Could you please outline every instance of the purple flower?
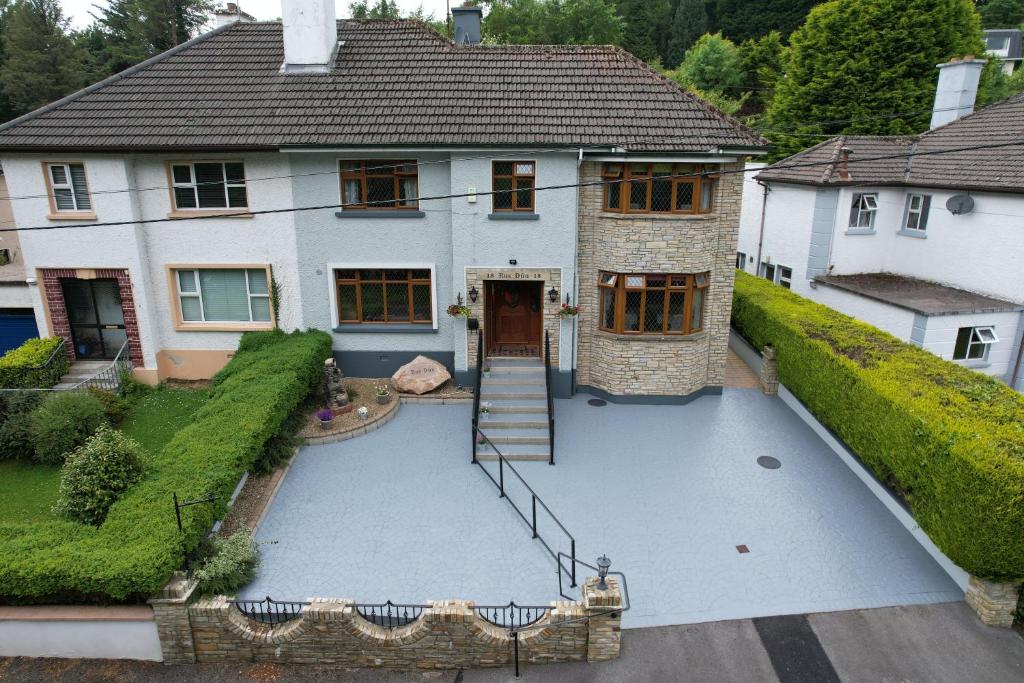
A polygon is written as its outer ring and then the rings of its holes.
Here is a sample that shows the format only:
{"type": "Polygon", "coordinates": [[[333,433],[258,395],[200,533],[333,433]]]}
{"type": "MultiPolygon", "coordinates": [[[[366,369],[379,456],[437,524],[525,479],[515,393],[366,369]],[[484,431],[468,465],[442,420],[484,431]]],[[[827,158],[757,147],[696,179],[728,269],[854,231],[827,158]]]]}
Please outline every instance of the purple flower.
{"type": "Polygon", "coordinates": [[[331,421],[334,417],[332,410],[325,408],[318,410],[317,415],[318,419],[322,421],[331,421]]]}

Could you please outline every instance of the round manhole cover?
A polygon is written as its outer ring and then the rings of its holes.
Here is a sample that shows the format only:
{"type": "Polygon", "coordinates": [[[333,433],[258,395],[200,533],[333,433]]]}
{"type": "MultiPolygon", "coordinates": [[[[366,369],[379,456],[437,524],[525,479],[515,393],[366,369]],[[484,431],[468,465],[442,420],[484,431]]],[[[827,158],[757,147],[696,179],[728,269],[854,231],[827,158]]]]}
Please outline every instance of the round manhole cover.
{"type": "Polygon", "coordinates": [[[594,398],[588,400],[588,405],[598,407],[603,407],[607,405],[607,401],[602,399],[594,398]]]}
{"type": "Polygon", "coordinates": [[[757,464],[766,469],[779,469],[781,466],[781,462],[776,458],[769,456],[761,456],[757,458],[757,464]]]}

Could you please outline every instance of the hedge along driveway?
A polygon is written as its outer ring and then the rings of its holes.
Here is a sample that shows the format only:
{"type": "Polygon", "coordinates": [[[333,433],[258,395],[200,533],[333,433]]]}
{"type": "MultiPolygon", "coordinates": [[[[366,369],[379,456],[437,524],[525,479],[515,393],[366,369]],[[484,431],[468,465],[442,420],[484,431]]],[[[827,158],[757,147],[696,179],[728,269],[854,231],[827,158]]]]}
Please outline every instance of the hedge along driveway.
{"type": "Polygon", "coordinates": [[[759,349],[770,342],[777,350],[781,380],[821,422],[838,435],[876,474],[904,496],[920,526],[946,555],[972,575],[997,580],[1017,580],[1024,577],[1024,397],[998,381],[945,360],[826,307],[811,302],[765,280],[737,272],[732,321],[737,330],[759,349]]]}
{"type": "Polygon", "coordinates": [[[321,331],[288,334],[270,333],[246,335],[234,359],[215,377],[211,398],[148,465],[144,479],[112,506],[105,522],[98,529],[66,521],[0,526],[0,602],[48,602],[72,600],[122,601],[143,598],[157,591],[181,562],[186,548],[195,547],[213,523],[214,511],[208,506],[193,506],[183,513],[185,538],[178,534],[171,497],[175,492],[183,499],[199,497],[212,492],[218,497],[218,516],[244,470],[248,468],[286,419],[321,381],[323,360],[330,354],[331,338],[321,331]]]}

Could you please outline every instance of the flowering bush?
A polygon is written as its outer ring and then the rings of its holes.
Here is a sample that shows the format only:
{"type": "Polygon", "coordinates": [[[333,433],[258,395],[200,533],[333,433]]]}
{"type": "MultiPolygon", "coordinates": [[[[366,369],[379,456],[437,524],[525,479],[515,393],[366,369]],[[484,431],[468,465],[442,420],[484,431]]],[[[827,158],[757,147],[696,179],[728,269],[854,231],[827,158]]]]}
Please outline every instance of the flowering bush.
{"type": "Polygon", "coordinates": [[[242,528],[227,539],[217,536],[212,537],[212,552],[194,573],[200,592],[207,595],[216,594],[232,595],[240,588],[252,581],[260,564],[259,548],[254,542],[251,531],[246,528],[242,528]]]}
{"type": "Polygon", "coordinates": [[[579,306],[566,303],[563,303],[559,311],[560,315],[564,317],[572,317],[578,315],[579,311],[579,306]]]}
{"type": "Polygon", "coordinates": [[[447,307],[447,314],[453,317],[468,317],[471,313],[470,307],[460,304],[452,304],[447,307]]]}

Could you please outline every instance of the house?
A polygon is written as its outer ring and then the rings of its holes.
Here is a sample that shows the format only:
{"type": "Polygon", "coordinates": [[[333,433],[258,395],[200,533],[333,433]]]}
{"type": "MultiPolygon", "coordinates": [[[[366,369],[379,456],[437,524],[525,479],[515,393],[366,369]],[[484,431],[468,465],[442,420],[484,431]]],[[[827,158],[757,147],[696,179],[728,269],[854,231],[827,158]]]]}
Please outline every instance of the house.
{"type": "Polygon", "coordinates": [[[442,361],[466,385],[475,379],[477,335],[483,333],[486,354],[539,357],[549,336],[556,394],[567,395],[574,385],[619,400],[684,401],[722,387],[745,157],[761,152],[765,141],[617,48],[597,46],[480,46],[480,9],[463,8],[455,14],[457,45],[421,23],[402,21],[335,21],[333,0],[284,0],[284,22],[230,22],[168,52],[0,127],[0,155],[11,186],[40,331],[69,337],[73,356],[111,358],[124,347],[144,380],[208,377],[225,364],[245,330],[313,328],[332,330],[338,363],[349,376],[383,377],[419,354],[442,361]],[[446,314],[449,304],[470,308],[468,319],[446,314]],[[565,302],[581,306],[578,318],[560,314],[565,302]]]}
{"type": "Polygon", "coordinates": [[[1007,75],[1011,75],[1019,65],[1024,55],[1022,48],[1022,34],[1020,29],[992,29],[984,31],[986,44],[986,53],[1001,63],[1002,72],[1007,75]]]}
{"type": "Polygon", "coordinates": [[[27,339],[38,336],[38,331],[30,292],[26,277],[26,272],[15,223],[5,177],[0,168],[0,355],[13,348],[17,347],[27,339]]]}
{"type": "Polygon", "coordinates": [[[920,135],[903,137],[840,136],[821,143],[766,168],[746,181],[737,266],[772,280],[805,296],[869,323],[946,358],[996,377],[1024,390],[1021,353],[1024,301],[1024,168],[1021,164],[1024,136],[1024,96],[1016,96],[971,114],[982,61],[964,60],[941,65],[932,129],[920,135]]]}

